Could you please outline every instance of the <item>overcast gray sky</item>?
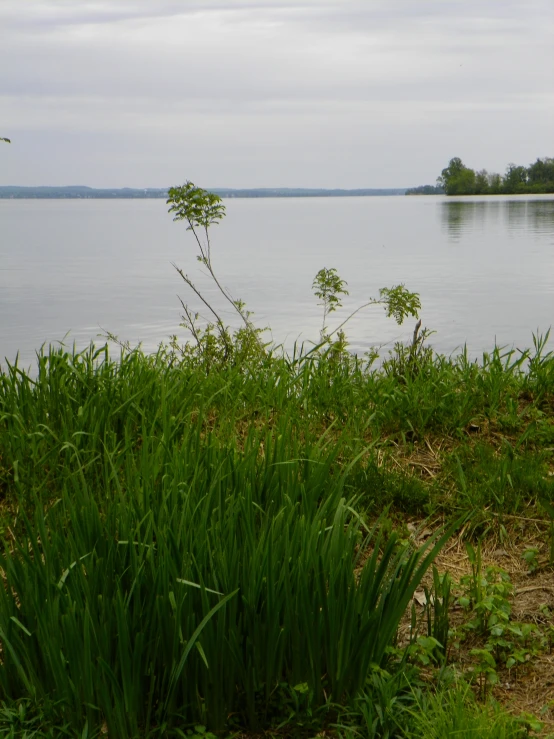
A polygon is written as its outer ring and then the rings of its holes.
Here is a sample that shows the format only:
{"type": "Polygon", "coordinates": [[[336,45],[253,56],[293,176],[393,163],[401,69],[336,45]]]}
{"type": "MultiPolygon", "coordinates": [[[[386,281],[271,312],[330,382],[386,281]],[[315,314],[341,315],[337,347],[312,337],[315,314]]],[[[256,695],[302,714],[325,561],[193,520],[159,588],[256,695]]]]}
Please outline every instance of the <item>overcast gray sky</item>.
{"type": "Polygon", "coordinates": [[[554,0],[218,0],[0,0],[0,135],[12,138],[11,146],[0,144],[0,184],[162,187],[190,179],[203,186],[401,187],[433,182],[451,157],[460,156],[468,166],[503,172],[508,163],[528,164],[539,156],[554,156],[554,0]]]}

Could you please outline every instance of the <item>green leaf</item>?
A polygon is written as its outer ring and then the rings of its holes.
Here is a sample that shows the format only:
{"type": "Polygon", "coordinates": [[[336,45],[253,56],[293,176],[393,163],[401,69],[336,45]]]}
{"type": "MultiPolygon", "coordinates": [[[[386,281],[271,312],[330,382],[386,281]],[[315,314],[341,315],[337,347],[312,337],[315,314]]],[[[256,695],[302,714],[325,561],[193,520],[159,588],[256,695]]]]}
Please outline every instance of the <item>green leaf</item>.
{"type": "Polygon", "coordinates": [[[11,616],[10,619],[13,622],[28,636],[32,636],[31,632],[14,616],[11,616]]]}

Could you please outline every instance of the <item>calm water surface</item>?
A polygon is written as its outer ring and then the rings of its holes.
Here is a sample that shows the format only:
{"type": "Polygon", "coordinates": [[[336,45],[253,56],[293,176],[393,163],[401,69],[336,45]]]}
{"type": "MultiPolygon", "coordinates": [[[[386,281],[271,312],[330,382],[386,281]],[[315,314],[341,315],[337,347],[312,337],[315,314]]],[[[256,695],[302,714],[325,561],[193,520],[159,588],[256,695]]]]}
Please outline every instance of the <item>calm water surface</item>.
{"type": "MultiPolygon", "coordinates": [[[[317,339],[321,313],[310,287],[320,267],[335,267],[347,282],[350,293],[343,308],[331,316],[331,327],[382,287],[400,283],[421,294],[423,324],[436,331],[431,342],[441,353],[457,352],[465,343],[474,357],[498,344],[522,348],[532,345],[532,331],[546,331],[554,319],[554,200],[553,196],[459,199],[435,197],[387,197],[226,200],[227,216],[212,232],[214,265],[226,286],[254,312],[257,325],[271,325],[273,339],[290,348],[295,340],[317,339]]],[[[14,359],[18,351],[23,365],[32,364],[36,350],[45,342],[84,345],[106,331],[151,350],[174,333],[181,335],[179,295],[197,307],[171,264],[178,264],[225,310],[196,263],[193,238],[182,223],[173,223],[163,200],[18,200],[0,200],[0,358],[14,359]]],[[[397,339],[410,340],[414,320],[399,328],[378,306],[357,315],[346,330],[353,350],[362,352],[375,345],[391,346],[397,339]]]]}

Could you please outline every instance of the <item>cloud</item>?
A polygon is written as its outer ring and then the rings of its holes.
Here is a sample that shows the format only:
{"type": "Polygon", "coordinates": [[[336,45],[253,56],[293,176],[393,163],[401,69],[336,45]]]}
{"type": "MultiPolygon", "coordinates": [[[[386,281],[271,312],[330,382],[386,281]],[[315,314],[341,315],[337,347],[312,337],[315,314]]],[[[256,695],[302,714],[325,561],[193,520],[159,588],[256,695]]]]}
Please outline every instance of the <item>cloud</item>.
{"type": "MultiPolygon", "coordinates": [[[[550,139],[544,135],[545,121],[553,122],[552,83],[554,12],[550,0],[528,0],[425,2],[379,0],[201,1],[41,2],[26,3],[4,0],[0,5],[0,65],[11,72],[0,80],[1,126],[15,139],[69,133],[90,141],[96,136],[120,141],[126,156],[102,163],[106,185],[137,170],[136,157],[149,162],[167,148],[164,138],[170,137],[178,150],[216,151],[219,160],[208,164],[211,169],[223,168],[218,183],[232,185],[239,181],[236,171],[223,167],[225,150],[240,150],[245,172],[261,171],[257,183],[270,185],[281,170],[273,156],[274,142],[289,138],[287,161],[293,179],[307,174],[294,163],[319,156],[329,156],[329,146],[339,147],[343,158],[335,170],[342,186],[379,185],[383,180],[362,183],[354,165],[361,156],[375,157],[370,140],[390,141],[390,132],[419,150],[427,149],[429,162],[444,154],[440,132],[449,129],[451,156],[465,149],[473,157],[475,166],[499,167],[498,162],[546,154],[550,139]],[[241,131],[247,133],[250,149],[239,140],[241,131]],[[338,143],[346,138],[353,146],[346,151],[338,143]],[[492,150],[483,144],[493,138],[492,150]]],[[[417,182],[421,157],[415,154],[388,169],[406,173],[406,182],[417,182]]],[[[66,153],[60,142],[55,172],[73,176],[78,149],[66,153]]],[[[99,181],[100,174],[82,151],[83,182],[99,181]]],[[[145,163],[141,182],[147,185],[158,169],[145,163]]],[[[4,169],[4,176],[16,177],[18,170],[4,169]]],[[[45,151],[38,158],[46,162],[52,155],[45,151]]],[[[163,165],[168,166],[169,153],[163,154],[163,165]]],[[[278,147],[282,162],[285,143],[278,147]]]]}

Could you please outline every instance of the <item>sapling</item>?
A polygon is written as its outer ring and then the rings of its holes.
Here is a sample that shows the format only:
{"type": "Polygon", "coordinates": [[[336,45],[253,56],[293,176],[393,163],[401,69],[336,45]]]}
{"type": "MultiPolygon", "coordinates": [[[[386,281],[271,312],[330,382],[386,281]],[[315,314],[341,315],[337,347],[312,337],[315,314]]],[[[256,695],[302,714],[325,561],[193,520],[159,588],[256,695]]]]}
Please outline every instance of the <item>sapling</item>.
{"type": "MultiPolygon", "coordinates": [[[[241,335],[235,334],[234,339],[240,338],[242,344],[247,337],[249,345],[253,342],[258,349],[264,349],[259,337],[260,330],[255,328],[250,319],[250,312],[246,310],[244,302],[238,299],[234,299],[230,293],[221,283],[213,268],[209,228],[219,223],[225,215],[225,208],[220,197],[214,193],[209,192],[188,181],[183,185],[169,188],[167,203],[170,207],[168,212],[174,214],[173,221],[187,221],[187,227],[193,234],[199,249],[197,259],[206,269],[221,294],[240,317],[245,327],[241,335]]],[[[212,353],[218,349],[214,344],[214,328],[218,331],[220,345],[225,359],[233,353],[234,341],[220,314],[195,285],[191,278],[178,265],[172,264],[183,280],[211,313],[215,322],[208,322],[206,329],[201,329],[198,325],[199,314],[192,311],[186,303],[180,300],[184,311],[183,324],[191,333],[201,351],[205,353],[208,348],[212,353]]]]}
{"type": "Polygon", "coordinates": [[[322,327],[320,332],[321,342],[325,341],[326,337],[326,322],[328,315],[342,305],[339,295],[347,295],[350,293],[346,289],[346,282],[340,278],[335,268],[328,269],[323,267],[317,273],[312,284],[312,288],[316,297],[322,301],[319,305],[323,306],[323,312],[322,327]]]}
{"type": "MultiPolygon", "coordinates": [[[[393,317],[400,326],[406,317],[411,316],[418,318],[418,312],[421,308],[419,294],[411,292],[402,284],[397,285],[390,288],[380,288],[379,293],[379,298],[371,298],[356,309],[332,331],[328,333],[326,322],[329,314],[342,306],[340,295],[349,295],[347,288],[347,282],[341,279],[336,269],[322,268],[315,276],[312,286],[315,295],[322,301],[319,305],[323,306],[323,317],[320,335],[322,343],[329,341],[337,333],[339,340],[344,341],[344,335],[343,328],[357,313],[371,305],[380,305],[384,306],[387,317],[393,317]]],[[[417,334],[421,323],[420,321],[414,333],[414,339],[412,345],[414,352],[418,341],[417,334]]]]}

